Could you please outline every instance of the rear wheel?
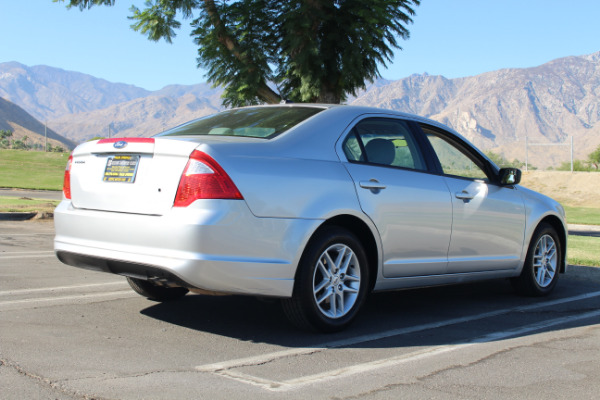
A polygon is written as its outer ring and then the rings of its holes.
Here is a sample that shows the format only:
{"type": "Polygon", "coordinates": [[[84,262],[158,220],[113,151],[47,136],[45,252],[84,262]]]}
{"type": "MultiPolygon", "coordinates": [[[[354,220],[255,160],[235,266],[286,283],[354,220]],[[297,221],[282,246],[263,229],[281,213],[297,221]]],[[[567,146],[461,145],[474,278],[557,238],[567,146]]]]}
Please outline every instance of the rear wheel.
{"type": "Polygon", "coordinates": [[[550,224],[543,223],[538,226],[535,232],[530,243],[524,267],[520,276],[511,280],[514,287],[519,293],[528,296],[543,296],[549,294],[556,285],[558,279],[562,254],[561,244],[556,231],[550,224]]]}
{"type": "Polygon", "coordinates": [[[319,232],[310,242],[302,257],[297,274],[292,298],[283,300],[283,308],[290,321],[300,328],[325,332],[333,332],[343,330],[353,321],[365,299],[368,290],[369,272],[365,251],[356,237],[345,229],[334,227],[328,227],[319,232]]]}
{"type": "Polygon", "coordinates": [[[169,287],[157,285],[150,281],[130,277],[126,277],[129,284],[134,291],[139,294],[150,299],[158,301],[167,301],[176,299],[184,296],[190,291],[186,288],[180,287],[169,287]]]}

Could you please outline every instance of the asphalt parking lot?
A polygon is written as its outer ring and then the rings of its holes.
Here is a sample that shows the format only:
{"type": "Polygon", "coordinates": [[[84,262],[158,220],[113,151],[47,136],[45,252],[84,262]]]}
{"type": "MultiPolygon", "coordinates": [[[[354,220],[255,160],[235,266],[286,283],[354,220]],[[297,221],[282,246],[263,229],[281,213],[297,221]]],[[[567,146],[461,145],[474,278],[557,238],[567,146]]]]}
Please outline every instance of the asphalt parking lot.
{"type": "Polygon", "coordinates": [[[356,323],[347,332],[331,335],[303,333],[290,326],[276,302],[267,302],[252,298],[191,295],[177,301],[161,304],[141,298],[128,288],[124,278],[81,270],[61,264],[52,253],[53,221],[0,222],[0,399],[254,399],[392,399],[526,399],[559,398],[596,399],[600,390],[600,269],[573,267],[561,277],[557,289],[550,297],[539,299],[517,297],[506,280],[466,285],[377,294],[371,297],[356,323]]]}

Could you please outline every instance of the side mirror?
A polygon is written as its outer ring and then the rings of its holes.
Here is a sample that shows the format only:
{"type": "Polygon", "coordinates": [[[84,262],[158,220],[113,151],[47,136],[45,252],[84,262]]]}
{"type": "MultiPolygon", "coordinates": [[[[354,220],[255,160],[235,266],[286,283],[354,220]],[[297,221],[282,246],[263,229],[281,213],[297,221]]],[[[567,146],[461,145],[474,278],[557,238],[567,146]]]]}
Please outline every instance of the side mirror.
{"type": "Polygon", "coordinates": [[[516,185],[520,183],[522,174],[521,170],[517,168],[502,168],[499,172],[499,179],[501,185],[516,185]]]}

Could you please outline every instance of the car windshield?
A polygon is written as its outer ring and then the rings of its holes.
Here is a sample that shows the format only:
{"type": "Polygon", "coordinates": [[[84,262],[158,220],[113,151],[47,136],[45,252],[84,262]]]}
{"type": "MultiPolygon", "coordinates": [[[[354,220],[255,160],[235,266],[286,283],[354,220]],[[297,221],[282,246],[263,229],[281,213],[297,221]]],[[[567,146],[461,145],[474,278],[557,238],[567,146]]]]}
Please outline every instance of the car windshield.
{"type": "Polygon", "coordinates": [[[194,136],[198,135],[231,136],[271,139],[323,110],[323,108],[311,107],[254,107],[236,109],[222,112],[192,121],[156,135],[156,137],[169,136],[194,136]]]}

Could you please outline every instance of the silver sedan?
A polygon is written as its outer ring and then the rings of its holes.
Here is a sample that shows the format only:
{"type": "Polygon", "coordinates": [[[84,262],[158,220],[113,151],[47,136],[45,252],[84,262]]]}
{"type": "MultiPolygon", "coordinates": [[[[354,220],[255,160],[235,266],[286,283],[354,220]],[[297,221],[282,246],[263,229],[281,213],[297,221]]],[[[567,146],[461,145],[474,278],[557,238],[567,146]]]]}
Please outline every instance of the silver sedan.
{"type": "Polygon", "coordinates": [[[459,134],[434,121],[411,115],[373,108],[300,104],[238,108],[201,118],[150,138],[115,138],[83,143],[72,152],[64,176],[64,198],[55,211],[55,250],[59,259],[68,265],[126,276],[134,291],[158,302],[178,298],[189,292],[238,294],[281,298],[284,310],[293,323],[303,328],[328,332],[342,330],[352,322],[369,292],[457,283],[494,278],[510,278],[517,292],[534,297],[551,293],[561,272],[566,272],[566,230],[563,209],[556,201],[520,186],[521,171],[514,168],[499,168],[459,134]]]}

